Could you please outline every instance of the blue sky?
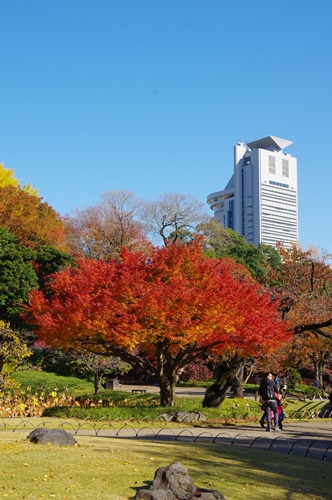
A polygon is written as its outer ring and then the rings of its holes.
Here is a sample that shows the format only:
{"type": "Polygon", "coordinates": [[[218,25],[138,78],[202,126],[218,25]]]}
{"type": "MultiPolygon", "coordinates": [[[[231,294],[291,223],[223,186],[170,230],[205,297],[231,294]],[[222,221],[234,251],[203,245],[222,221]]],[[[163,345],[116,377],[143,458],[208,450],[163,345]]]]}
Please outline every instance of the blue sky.
{"type": "Polygon", "coordinates": [[[207,194],[224,188],[233,170],[233,145],[240,139],[245,142],[273,135],[294,141],[285,151],[298,158],[300,243],[305,247],[311,244],[332,253],[331,206],[332,169],[331,164],[332,112],[332,0],[164,0],[0,0],[0,53],[1,69],[0,92],[0,159],[24,183],[31,182],[45,200],[63,215],[74,209],[96,204],[100,194],[113,189],[133,191],[140,199],[153,200],[165,192],[191,194],[205,202],[207,194]]]}

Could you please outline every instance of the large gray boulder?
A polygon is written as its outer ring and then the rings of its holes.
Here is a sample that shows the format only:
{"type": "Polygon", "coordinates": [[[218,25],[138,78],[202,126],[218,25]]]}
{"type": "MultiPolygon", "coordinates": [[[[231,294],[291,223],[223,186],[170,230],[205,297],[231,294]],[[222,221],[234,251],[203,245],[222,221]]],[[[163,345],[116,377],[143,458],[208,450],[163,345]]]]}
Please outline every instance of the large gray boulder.
{"type": "Polygon", "coordinates": [[[37,428],[28,435],[27,437],[31,442],[39,444],[50,444],[58,446],[74,446],[78,443],[69,432],[59,429],[53,429],[37,428]]]}
{"type": "Polygon", "coordinates": [[[196,498],[203,500],[224,500],[224,496],[216,490],[209,490],[195,486],[193,480],[188,473],[187,469],[179,462],[174,462],[171,465],[157,469],[152,485],[149,489],[142,489],[138,491],[135,497],[135,500],[188,500],[196,498]]]}

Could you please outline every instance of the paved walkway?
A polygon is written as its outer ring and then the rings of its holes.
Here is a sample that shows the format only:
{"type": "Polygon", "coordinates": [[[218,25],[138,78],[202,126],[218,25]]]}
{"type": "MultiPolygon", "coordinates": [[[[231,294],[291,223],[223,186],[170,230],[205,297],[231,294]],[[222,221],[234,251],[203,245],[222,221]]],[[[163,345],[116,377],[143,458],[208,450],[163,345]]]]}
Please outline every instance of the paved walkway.
{"type": "MultiPolygon", "coordinates": [[[[154,437],[158,435],[172,437],[180,434],[184,437],[187,434],[193,436],[194,439],[199,436],[204,437],[212,436],[214,438],[220,435],[229,435],[233,440],[236,436],[245,434],[251,439],[259,438],[270,439],[281,439],[298,440],[302,439],[311,441],[318,440],[323,441],[332,445],[332,419],[320,420],[316,419],[311,421],[301,422],[287,422],[284,426],[283,431],[279,432],[272,431],[268,432],[261,428],[259,424],[246,424],[248,425],[234,424],[207,425],[201,424],[183,424],[178,427],[164,425],[157,428],[147,423],[141,422],[141,424],[126,422],[123,426],[109,429],[105,426],[105,422],[101,421],[97,422],[95,426],[97,435],[120,437],[138,437],[149,436],[154,437]]],[[[91,434],[91,430],[87,430],[87,434],[91,434]]],[[[82,431],[84,430],[84,426],[82,426],[82,431]]]]}
{"type": "Polygon", "coordinates": [[[73,433],[77,435],[92,435],[100,437],[182,442],[232,445],[277,452],[332,462],[332,420],[313,420],[308,422],[292,423],[287,423],[282,432],[267,432],[258,425],[217,425],[192,425],[177,427],[167,425],[156,428],[147,423],[141,425],[126,423],[119,427],[106,426],[104,422],[96,422],[93,430],[90,423],[88,427],[83,425],[73,433]]]}
{"type": "MultiPolygon", "coordinates": [[[[142,423],[140,428],[126,423],[121,429],[102,429],[96,434],[111,437],[136,438],[195,442],[222,443],[263,449],[277,452],[309,457],[332,462],[332,419],[314,419],[309,421],[295,423],[285,420],[283,432],[267,432],[257,424],[240,425],[222,424],[220,426],[199,424],[180,428],[161,427],[156,429],[142,423]]],[[[204,397],[205,389],[193,387],[178,387],[175,394],[179,397],[204,397]]],[[[149,385],[133,385],[121,384],[121,390],[129,392],[140,389],[152,394],[159,394],[159,387],[149,385]]],[[[254,398],[254,394],[248,394],[247,397],[254,398]]]]}
{"type": "MultiPolygon", "coordinates": [[[[159,395],[160,390],[158,386],[150,385],[139,384],[135,385],[125,384],[120,384],[120,390],[126,392],[131,392],[134,390],[145,390],[147,393],[159,395]]],[[[176,387],[176,395],[179,397],[204,397],[206,389],[197,387],[176,387]]]]}
{"type": "MultiPolygon", "coordinates": [[[[175,393],[176,391],[176,396],[181,397],[205,397],[206,388],[198,387],[177,387],[175,393]]],[[[145,390],[147,393],[159,395],[159,386],[139,384],[135,385],[127,384],[120,384],[120,390],[126,392],[131,392],[134,390],[145,390]]],[[[255,398],[255,394],[251,393],[246,393],[244,390],[244,396],[251,399],[255,398]]]]}

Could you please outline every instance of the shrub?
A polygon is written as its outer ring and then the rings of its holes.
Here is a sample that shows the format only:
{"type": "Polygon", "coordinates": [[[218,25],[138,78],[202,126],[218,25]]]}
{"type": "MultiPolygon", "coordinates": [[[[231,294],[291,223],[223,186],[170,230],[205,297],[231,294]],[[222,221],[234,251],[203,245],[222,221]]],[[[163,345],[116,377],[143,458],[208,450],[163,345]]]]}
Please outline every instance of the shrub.
{"type": "Polygon", "coordinates": [[[181,375],[181,381],[186,382],[190,380],[194,382],[204,382],[204,381],[212,379],[213,376],[213,372],[205,365],[196,363],[191,363],[186,367],[181,375]]]}
{"type": "Polygon", "coordinates": [[[302,383],[302,379],[300,373],[294,368],[290,368],[287,373],[287,380],[288,388],[292,389],[296,389],[298,386],[298,385],[302,383]]]}

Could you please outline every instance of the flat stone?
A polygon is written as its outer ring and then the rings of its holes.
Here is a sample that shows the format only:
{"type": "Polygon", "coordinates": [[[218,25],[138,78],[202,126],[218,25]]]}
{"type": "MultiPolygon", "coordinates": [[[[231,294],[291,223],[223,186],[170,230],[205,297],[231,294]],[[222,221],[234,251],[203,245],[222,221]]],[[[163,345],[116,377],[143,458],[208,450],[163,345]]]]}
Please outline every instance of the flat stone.
{"type": "Polygon", "coordinates": [[[179,423],[184,422],[190,423],[197,422],[202,422],[206,421],[206,416],[200,412],[198,411],[179,411],[181,412],[166,413],[159,415],[159,419],[160,418],[166,421],[179,422],[179,423]]]}

